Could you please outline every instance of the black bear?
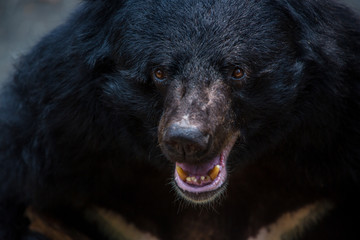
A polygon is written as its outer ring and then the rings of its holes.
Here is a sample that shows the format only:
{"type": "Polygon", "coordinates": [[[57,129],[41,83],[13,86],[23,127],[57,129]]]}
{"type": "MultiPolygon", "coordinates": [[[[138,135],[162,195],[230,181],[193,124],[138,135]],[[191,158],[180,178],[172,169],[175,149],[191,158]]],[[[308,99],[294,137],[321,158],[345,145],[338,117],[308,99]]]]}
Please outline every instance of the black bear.
{"type": "Polygon", "coordinates": [[[47,239],[44,235],[30,230],[24,212],[29,206],[45,216],[52,217],[94,239],[105,238],[82,213],[91,207],[98,206],[121,214],[125,219],[160,239],[264,239],[356,239],[359,224],[360,144],[360,20],[346,7],[332,1],[304,0],[182,0],[86,0],[68,20],[45,37],[17,63],[15,74],[2,89],[0,101],[0,240],[47,239]]]}

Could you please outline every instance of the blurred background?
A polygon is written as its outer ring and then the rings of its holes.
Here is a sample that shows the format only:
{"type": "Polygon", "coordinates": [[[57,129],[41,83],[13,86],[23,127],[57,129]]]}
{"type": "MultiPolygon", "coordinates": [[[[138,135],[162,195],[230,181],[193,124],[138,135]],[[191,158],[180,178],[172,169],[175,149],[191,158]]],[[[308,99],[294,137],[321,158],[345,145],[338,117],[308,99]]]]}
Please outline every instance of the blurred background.
{"type": "MultiPolygon", "coordinates": [[[[16,61],[17,57],[25,52],[46,33],[62,22],[72,11],[79,4],[80,0],[0,0],[0,83],[11,73],[13,64],[16,61]]],[[[348,4],[351,8],[360,13],[360,0],[337,0],[348,4]]]]}
{"type": "Polygon", "coordinates": [[[39,40],[42,36],[65,20],[67,17],[79,3],[79,0],[0,0],[0,84],[12,72],[12,67],[18,56],[24,53],[39,40]]]}

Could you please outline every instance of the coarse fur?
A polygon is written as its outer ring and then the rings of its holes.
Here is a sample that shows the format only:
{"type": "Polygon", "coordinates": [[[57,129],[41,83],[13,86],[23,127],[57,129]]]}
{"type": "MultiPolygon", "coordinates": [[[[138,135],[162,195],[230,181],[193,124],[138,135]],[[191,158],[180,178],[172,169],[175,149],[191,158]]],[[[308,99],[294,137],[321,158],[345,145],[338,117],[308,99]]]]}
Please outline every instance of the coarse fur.
{"type": "Polygon", "coordinates": [[[136,225],[162,239],[248,239],[256,236],[261,227],[271,224],[283,214],[316,202],[331,202],[332,209],[295,239],[352,239],[358,237],[360,149],[360,20],[349,9],[333,1],[305,0],[203,0],[199,1],[151,0],[89,0],[83,2],[68,20],[45,37],[27,54],[20,59],[13,76],[1,91],[0,106],[0,240],[45,239],[39,234],[30,231],[23,211],[29,205],[46,215],[53,216],[94,239],[102,239],[101,233],[83,221],[81,212],[89,206],[99,206],[119,212],[136,225]],[[175,183],[167,184],[174,174],[174,162],[197,164],[206,162],[218,155],[235,135],[237,139],[231,150],[227,163],[228,178],[221,191],[219,204],[209,203],[214,210],[188,206],[180,207],[170,189],[180,190],[175,183]],[[204,149],[196,145],[168,141],[170,128],[183,119],[204,136],[198,137],[207,142],[204,149]],[[235,68],[242,71],[242,77],[234,77],[235,68]]]}

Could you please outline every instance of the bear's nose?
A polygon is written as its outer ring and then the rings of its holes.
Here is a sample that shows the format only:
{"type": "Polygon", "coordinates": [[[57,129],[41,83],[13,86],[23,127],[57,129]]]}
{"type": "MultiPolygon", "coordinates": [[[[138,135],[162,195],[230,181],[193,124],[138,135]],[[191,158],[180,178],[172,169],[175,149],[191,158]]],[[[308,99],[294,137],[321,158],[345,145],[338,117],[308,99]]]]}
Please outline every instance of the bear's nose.
{"type": "Polygon", "coordinates": [[[175,124],[170,125],[167,130],[163,139],[166,145],[167,150],[174,154],[182,156],[184,158],[200,156],[206,153],[209,147],[210,135],[202,132],[197,126],[189,125],[184,126],[177,123],[173,123],[175,124]]]}

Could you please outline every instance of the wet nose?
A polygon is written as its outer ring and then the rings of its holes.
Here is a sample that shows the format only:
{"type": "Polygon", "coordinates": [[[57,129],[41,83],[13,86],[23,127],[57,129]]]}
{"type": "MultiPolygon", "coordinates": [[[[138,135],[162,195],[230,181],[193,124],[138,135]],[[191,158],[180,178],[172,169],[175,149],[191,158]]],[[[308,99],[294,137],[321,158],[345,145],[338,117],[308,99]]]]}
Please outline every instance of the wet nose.
{"type": "Polygon", "coordinates": [[[188,157],[193,156],[197,156],[203,154],[208,151],[210,139],[210,135],[202,132],[197,126],[190,125],[184,126],[180,125],[176,123],[169,126],[163,139],[166,145],[167,149],[175,154],[188,157]]]}

